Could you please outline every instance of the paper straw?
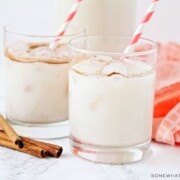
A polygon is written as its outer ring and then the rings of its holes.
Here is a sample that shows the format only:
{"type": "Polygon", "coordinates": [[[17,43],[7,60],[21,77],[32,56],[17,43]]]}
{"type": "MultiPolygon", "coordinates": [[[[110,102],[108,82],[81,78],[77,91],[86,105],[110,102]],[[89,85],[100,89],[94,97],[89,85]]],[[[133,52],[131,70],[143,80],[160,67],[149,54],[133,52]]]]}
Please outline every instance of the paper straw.
{"type": "MultiPolygon", "coordinates": [[[[81,2],[83,0],[76,0],[72,7],[71,8],[66,18],[64,23],[61,25],[59,30],[57,34],[57,36],[63,36],[68,28],[69,25],[77,13],[81,2]]],[[[62,38],[58,38],[56,39],[51,43],[49,47],[52,48],[56,46],[58,41],[62,38]]]]}
{"type": "Polygon", "coordinates": [[[153,0],[149,7],[148,8],[148,9],[143,19],[137,28],[131,39],[129,44],[125,50],[124,49],[124,53],[127,53],[132,51],[134,47],[134,44],[138,42],[141,37],[146,24],[149,22],[155,11],[155,9],[159,0],[153,0]]]}

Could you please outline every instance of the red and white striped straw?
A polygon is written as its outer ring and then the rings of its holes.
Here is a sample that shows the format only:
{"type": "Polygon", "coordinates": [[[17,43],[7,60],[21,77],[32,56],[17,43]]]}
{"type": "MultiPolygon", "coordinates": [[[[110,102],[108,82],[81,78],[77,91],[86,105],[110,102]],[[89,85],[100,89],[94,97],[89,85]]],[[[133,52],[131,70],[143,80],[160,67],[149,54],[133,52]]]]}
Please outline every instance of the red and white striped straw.
{"type": "MultiPolygon", "coordinates": [[[[64,23],[61,25],[59,30],[57,34],[57,36],[63,36],[68,28],[69,25],[77,13],[81,2],[83,0],[76,0],[69,12],[66,18],[64,23]]],[[[50,45],[50,48],[52,48],[56,46],[58,40],[59,42],[60,38],[56,38],[50,45]]]]}
{"type": "Polygon", "coordinates": [[[127,53],[132,51],[134,47],[134,44],[138,42],[141,37],[146,24],[150,21],[151,18],[155,11],[155,9],[159,0],[152,0],[152,2],[149,7],[142,21],[137,28],[131,39],[130,43],[129,44],[125,50],[124,53],[127,53]]]}

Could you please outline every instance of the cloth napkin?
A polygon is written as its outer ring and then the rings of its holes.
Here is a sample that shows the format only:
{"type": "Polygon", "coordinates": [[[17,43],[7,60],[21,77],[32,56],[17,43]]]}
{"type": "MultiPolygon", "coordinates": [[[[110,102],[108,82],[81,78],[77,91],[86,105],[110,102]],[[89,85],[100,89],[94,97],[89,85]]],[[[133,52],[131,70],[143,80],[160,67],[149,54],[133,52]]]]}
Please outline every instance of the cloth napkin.
{"type": "Polygon", "coordinates": [[[157,71],[156,90],[155,95],[154,114],[153,129],[152,138],[156,141],[165,143],[173,145],[180,143],[180,45],[173,42],[170,42],[166,44],[160,44],[159,42],[158,57],[157,71]]]}

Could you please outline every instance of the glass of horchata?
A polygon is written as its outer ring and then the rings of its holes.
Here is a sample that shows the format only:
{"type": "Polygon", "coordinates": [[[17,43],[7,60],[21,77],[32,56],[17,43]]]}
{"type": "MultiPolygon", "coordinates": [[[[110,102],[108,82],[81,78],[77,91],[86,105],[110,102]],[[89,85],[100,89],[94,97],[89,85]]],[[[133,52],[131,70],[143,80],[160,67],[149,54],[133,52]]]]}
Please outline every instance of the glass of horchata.
{"type": "Polygon", "coordinates": [[[70,47],[74,54],[76,54],[76,58],[81,58],[80,62],[72,66],[69,73],[69,109],[70,131],[70,140],[73,153],[83,158],[96,162],[117,164],[133,162],[141,160],[144,156],[148,154],[151,140],[151,136],[153,112],[154,90],[157,49],[156,43],[146,39],[140,39],[134,48],[135,52],[123,54],[123,52],[130,40],[130,37],[102,36],[88,36],[76,38],[70,41],[70,47]],[[138,50],[145,46],[144,50],[138,50]]]}
{"type": "Polygon", "coordinates": [[[60,137],[68,134],[68,130],[63,128],[67,126],[66,121],[68,118],[68,75],[70,55],[67,44],[70,39],[74,37],[81,36],[84,34],[84,30],[77,27],[70,27],[64,36],[54,36],[55,33],[52,25],[41,23],[18,23],[6,25],[4,28],[5,63],[6,99],[6,107],[5,109],[6,119],[12,123],[20,134],[32,137],[45,138],[51,138],[60,137]],[[51,47],[50,44],[57,42],[56,45],[51,47]]]}

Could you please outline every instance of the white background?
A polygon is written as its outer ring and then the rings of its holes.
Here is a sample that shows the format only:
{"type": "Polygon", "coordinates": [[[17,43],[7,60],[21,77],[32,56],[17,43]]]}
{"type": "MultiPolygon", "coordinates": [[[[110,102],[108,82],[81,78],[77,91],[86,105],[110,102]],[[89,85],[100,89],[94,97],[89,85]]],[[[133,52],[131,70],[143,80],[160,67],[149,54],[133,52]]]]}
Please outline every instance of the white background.
{"type": "MultiPolygon", "coordinates": [[[[156,12],[151,21],[148,25],[145,30],[144,36],[151,39],[156,40],[163,42],[169,41],[172,40],[176,42],[180,43],[180,0],[160,0],[157,8],[156,12]]],[[[143,13],[147,10],[145,10],[148,6],[148,4],[152,1],[150,0],[138,0],[137,17],[138,20],[140,20],[140,17],[143,17],[143,13]]]]}
{"type": "MultiPolygon", "coordinates": [[[[0,42],[2,45],[2,26],[5,24],[17,21],[22,21],[26,20],[30,21],[35,20],[45,20],[49,22],[55,21],[55,12],[56,0],[0,0],[0,42]]],[[[173,40],[179,42],[180,42],[180,20],[179,22],[180,14],[180,0],[160,0],[157,10],[152,20],[148,25],[145,30],[144,37],[150,38],[154,40],[165,41],[173,40]]],[[[142,18],[147,8],[151,1],[152,0],[137,0],[137,23],[142,18]]],[[[99,1],[95,0],[93,1],[99,1]]],[[[67,1],[69,0],[64,0],[67,1]]]]}

